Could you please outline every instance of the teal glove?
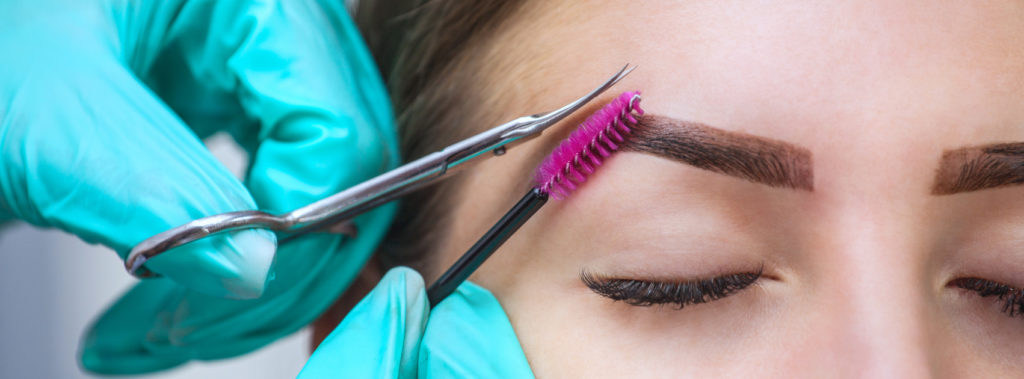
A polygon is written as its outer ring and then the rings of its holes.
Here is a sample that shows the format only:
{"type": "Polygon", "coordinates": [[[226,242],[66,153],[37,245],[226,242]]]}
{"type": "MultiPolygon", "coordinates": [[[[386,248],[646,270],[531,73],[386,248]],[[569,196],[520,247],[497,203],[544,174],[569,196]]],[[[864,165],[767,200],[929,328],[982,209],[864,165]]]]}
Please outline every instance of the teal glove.
{"type": "MultiPolygon", "coordinates": [[[[0,219],[21,219],[37,225],[61,228],[90,241],[110,246],[123,257],[133,245],[154,234],[200,217],[223,212],[258,208],[278,212],[302,206],[382,172],[398,163],[391,111],[379,74],[340,0],[173,0],[151,1],[97,0],[0,1],[0,50],[3,54],[0,78],[0,219]],[[209,154],[199,139],[218,131],[229,131],[251,155],[245,186],[234,178],[209,154]]],[[[281,247],[276,254],[273,234],[250,229],[189,244],[147,262],[147,267],[165,277],[140,283],[98,319],[83,343],[83,367],[101,373],[136,373],[170,367],[192,359],[211,359],[246,353],[308,324],[346,288],[381,238],[394,211],[387,206],[356,219],[359,238],[326,235],[308,236],[281,247]],[[257,300],[226,300],[221,297],[253,298],[257,300]]]]}
{"type": "Polygon", "coordinates": [[[497,300],[487,290],[466,281],[450,296],[430,311],[422,277],[410,268],[399,267],[388,272],[374,290],[355,307],[343,321],[318,347],[299,375],[299,379],[318,378],[414,378],[418,377],[469,378],[533,378],[532,372],[509,321],[497,300]]]}

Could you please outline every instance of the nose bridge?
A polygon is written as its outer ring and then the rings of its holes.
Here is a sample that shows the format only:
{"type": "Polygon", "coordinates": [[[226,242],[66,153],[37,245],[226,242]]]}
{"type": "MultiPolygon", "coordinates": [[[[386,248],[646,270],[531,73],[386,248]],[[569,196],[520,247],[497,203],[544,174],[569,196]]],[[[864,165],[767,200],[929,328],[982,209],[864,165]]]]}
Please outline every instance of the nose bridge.
{"type": "Polygon", "coordinates": [[[926,299],[928,288],[921,260],[914,257],[922,251],[920,240],[912,233],[914,220],[906,216],[899,206],[880,204],[878,199],[852,199],[832,209],[835,222],[829,223],[833,229],[819,235],[828,236],[826,246],[832,252],[822,255],[820,283],[823,296],[829,296],[832,311],[826,312],[836,345],[832,351],[836,354],[835,361],[845,366],[843,372],[853,377],[922,377],[928,374],[928,352],[926,299]]]}

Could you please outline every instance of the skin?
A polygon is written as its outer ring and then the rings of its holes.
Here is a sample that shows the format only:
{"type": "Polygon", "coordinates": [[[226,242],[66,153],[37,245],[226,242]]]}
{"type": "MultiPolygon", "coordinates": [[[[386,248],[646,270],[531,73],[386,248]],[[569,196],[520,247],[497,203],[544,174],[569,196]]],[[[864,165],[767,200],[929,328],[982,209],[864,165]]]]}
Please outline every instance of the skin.
{"type": "MultiPolygon", "coordinates": [[[[651,113],[793,144],[812,153],[813,191],[799,191],[755,183],[640,152],[619,152],[566,201],[549,203],[476,272],[471,280],[491,290],[504,306],[537,377],[735,376],[778,377],[1003,377],[1019,375],[1024,366],[1024,319],[1000,313],[1001,302],[948,285],[954,278],[978,277],[1023,287],[1024,187],[1010,186],[946,195],[932,193],[943,152],[967,146],[1024,141],[1024,5],[1019,2],[807,1],[667,1],[591,2],[533,1],[503,25],[494,39],[478,50],[482,78],[480,125],[495,124],[519,115],[553,109],[586,92],[628,61],[640,67],[612,91],[643,90],[643,108],[651,113]],[[678,310],[671,306],[638,307],[600,297],[581,283],[581,270],[620,278],[682,280],[765,270],[756,284],[723,299],[678,310]]],[[[454,208],[456,221],[437,253],[437,267],[424,275],[429,284],[526,191],[531,171],[582,118],[577,118],[468,172],[454,208]]]]}

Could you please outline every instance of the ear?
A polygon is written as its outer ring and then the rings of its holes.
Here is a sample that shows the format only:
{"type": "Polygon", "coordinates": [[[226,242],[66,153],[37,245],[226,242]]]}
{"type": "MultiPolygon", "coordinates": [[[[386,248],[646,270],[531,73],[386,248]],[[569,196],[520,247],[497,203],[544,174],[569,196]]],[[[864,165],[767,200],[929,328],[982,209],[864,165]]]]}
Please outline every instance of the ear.
{"type": "Polygon", "coordinates": [[[368,294],[377,284],[381,279],[383,274],[380,262],[375,253],[367,262],[363,268],[343,294],[323,313],[312,324],[313,331],[310,348],[311,352],[316,349],[319,345],[340,323],[354,306],[368,294]]]}

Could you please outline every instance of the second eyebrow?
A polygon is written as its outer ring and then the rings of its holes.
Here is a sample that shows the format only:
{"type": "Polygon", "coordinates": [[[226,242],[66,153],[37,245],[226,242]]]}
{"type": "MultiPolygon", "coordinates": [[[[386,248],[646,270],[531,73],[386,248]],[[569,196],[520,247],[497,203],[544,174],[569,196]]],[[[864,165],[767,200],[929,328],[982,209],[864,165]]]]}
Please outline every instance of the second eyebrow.
{"type": "Polygon", "coordinates": [[[770,186],[813,191],[813,177],[811,154],[808,150],[782,142],[714,128],[698,123],[683,121],[661,116],[645,115],[639,121],[631,138],[627,140],[625,149],[653,154],[675,160],[703,169],[736,177],[770,186]]]}
{"type": "Polygon", "coordinates": [[[942,156],[932,192],[935,195],[945,195],[1013,185],[1024,184],[1024,143],[1003,143],[981,146],[967,147],[946,151],[942,156]]]}

